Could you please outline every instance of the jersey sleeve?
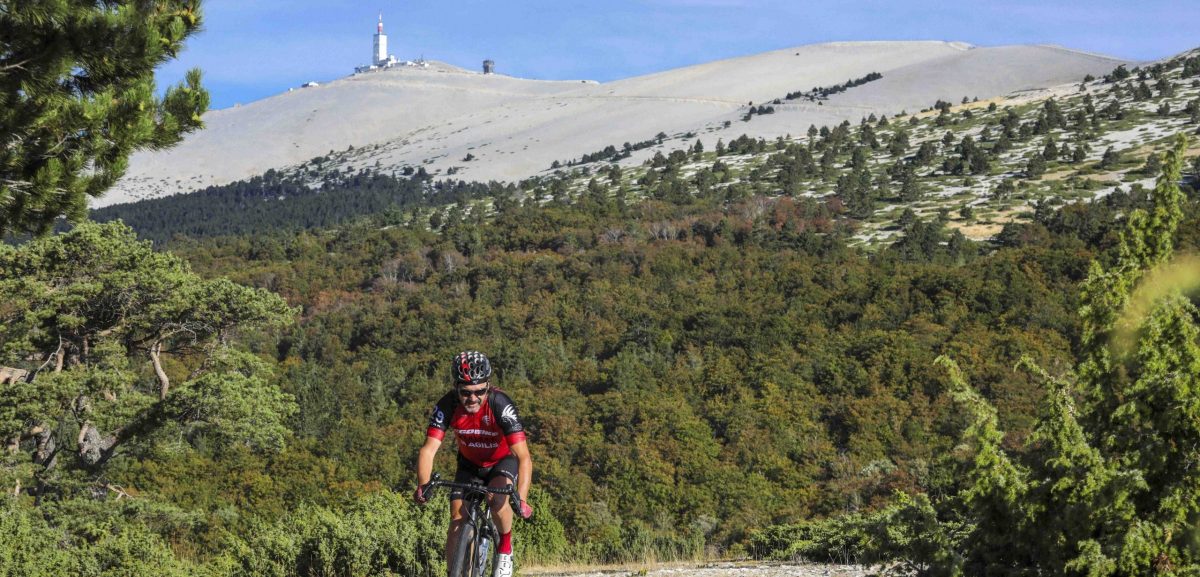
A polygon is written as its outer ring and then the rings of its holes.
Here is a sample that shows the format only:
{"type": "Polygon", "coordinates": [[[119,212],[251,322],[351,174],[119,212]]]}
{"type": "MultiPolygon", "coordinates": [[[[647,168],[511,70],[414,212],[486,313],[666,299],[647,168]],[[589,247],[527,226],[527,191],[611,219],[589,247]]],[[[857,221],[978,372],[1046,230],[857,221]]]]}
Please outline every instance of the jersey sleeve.
{"type": "Polygon", "coordinates": [[[456,400],[452,392],[439,400],[433,408],[427,429],[427,437],[431,437],[440,440],[444,438],[445,434],[449,427],[450,419],[454,412],[456,400]]]}
{"type": "Polygon", "coordinates": [[[526,441],[524,427],[519,417],[516,405],[506,394],[497,392],[494,398],[495,403],[493,407],[494,414],[498,415],[498,419],[501,430],[509,446],[526,441]]]}

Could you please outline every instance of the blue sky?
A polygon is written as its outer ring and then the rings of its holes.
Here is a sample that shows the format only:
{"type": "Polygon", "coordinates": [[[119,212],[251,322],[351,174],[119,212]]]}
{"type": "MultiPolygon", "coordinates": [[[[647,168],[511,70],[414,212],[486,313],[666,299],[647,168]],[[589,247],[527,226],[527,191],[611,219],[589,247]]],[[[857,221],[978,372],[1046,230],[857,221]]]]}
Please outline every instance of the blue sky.
{"type": "Polygon", "coordinates": [[[1200,0],[1095,0],[1091,1],[1013,0],[939,2],[928,0],[787,1],[777,0],[536,0],[507,2],[472,0],[204,0],[204,30],[190,40],[182,57],[159,70],[160,85],[177,82],[187,68],[201,67],[215,109],[260,99],[312,80],[327,81],[344,76],[369,59],[377,14],[382,10],[391,53],[404,60],[422,56],[476,70],[485,57],[495,60],[498,72],[524,78],[613,80],[709,61],[813,43],[844,40],[954,40],[985,46],[1032,43],[1047,43],[1134,60],[1154,60],[1200,46],[1194,23],[1200,22],[1200,0]]]}

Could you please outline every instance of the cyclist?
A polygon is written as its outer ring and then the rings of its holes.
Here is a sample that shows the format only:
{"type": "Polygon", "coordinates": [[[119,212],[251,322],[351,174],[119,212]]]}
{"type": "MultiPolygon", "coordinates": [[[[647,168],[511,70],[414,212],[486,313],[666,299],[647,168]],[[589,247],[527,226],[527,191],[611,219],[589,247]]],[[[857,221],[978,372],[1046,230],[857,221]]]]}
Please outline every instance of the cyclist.
{"type": "MultiPolygon", "coordinates": [[[[417,467],[418,486],[414,496],[417,503],[424,503],[426,498],[421,489],[431,480],[434,458],[448,429],[454,429],[458,450],[455,483],[479,483],[500,488],[515,484],[520,501],[522,518],[528,518],[533,510],[526,502],[532,474],[532,462],[516,406],[511,399],[492,384],[492,368],[486,356],[478,351],[464,351],[455,356],[451,364],[451,371],[454,388],[436,403],[430,419],[424,444],[419,452],[417,467]]],[[[511,537],[513,513],[504,494],[494,494],[489,497],[495,523],[501,535],[498,545],[496,577],[512,577],[512,546],[511,537]]],[[[451,520],[447,537],[447,562],[452,563],[450,556],[454,550],[463,521],[464,492],[456,489],[450,493],[451,520]]]]}

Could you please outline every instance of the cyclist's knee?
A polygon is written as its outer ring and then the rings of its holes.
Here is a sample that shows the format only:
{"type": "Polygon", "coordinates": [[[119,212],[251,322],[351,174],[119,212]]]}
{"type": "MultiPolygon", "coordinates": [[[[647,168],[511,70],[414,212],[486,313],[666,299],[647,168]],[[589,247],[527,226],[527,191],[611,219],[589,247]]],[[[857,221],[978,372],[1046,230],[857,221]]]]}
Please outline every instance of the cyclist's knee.
{"type": "Polygon", "coordinates": [[[505,514],[510,507],[507,495],[501,494],[497,494],[489,497],[489,505],[494,515],[500,515],[505,514]]]}
{"type": "Polygon", "coordinates": [[[452,519],[449,523],[447,533],[448,538],[455,538],[461,534],[463,526],[467,525],[466,524],[464,519],[452,519]]]}
{"type": "Polygon", "coordinates": [[[450,507],[451,523],[459,523],[464,519],[463,506],[463,500],[452,500],[450,503],[450,507]]]}

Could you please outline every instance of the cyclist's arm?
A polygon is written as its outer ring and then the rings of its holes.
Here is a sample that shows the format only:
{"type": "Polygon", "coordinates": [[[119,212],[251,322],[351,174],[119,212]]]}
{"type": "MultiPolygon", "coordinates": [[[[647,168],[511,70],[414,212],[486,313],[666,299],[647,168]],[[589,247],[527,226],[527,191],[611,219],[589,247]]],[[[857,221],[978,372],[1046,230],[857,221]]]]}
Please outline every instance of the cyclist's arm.
{"type": "Polygon", "coordinates": [[[449,427],[449,420],[455,409],[457,401],[457,396],[452,390],[442,397],[434,407],[428,424],[425,443],[419,451],[417,467],[418,484],[422,486],[431,480],[434,458],[440,446],[449,427]]]}
{"type": "Polygon", "coordinates": [[[528,493],[531,482],[533,465],[527,443],[523,441],[509,447],[518,460],[518,483],[517,490],[521,500],[528,501],[528,493]]]}
{"type": "Polygon", "coordinates": [[[422,486],[429,482],[431,478],[434,460],[435,456],[443,440],[431,436],[427,436],[424,444],[419,451],[417,466],[418,485],[422,486]]]}

